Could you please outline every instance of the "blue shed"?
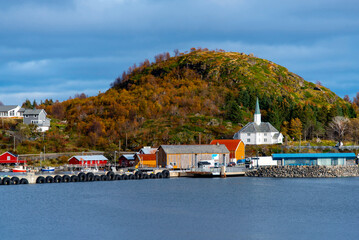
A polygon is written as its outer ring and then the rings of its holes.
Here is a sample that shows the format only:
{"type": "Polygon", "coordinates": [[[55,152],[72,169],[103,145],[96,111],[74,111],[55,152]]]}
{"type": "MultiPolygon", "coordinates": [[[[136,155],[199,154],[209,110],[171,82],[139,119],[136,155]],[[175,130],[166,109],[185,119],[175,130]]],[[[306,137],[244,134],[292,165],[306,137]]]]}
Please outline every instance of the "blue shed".
{"type": "Polygon", "coordinates": [[[327,166],[346,165],[346,160],[355,160],[356,158],[355,153],[297,153],[293,154],[272,154],[273,160],[278,160],[278,165],[289,166],[287,165],[298,166],[314,166],[312,165],[327,166]]]}

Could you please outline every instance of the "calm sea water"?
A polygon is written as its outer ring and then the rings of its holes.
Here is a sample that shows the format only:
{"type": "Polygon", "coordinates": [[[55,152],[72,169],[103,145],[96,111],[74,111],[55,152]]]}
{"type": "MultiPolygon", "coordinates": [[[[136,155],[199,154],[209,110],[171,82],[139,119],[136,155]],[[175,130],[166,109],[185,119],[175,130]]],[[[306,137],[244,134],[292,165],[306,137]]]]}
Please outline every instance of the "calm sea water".
{"type": "Polygon", "coordinates": [[[2,205],[0,215],[1,239],[171,239],[281,239],[357,239],[359,235],[359,212],[356,205],[359,200],[359,178],[323,179],[281,179],[259,178],[195,179],[175,179],[145,180],[103,182],[5,186],[0,186],[0,201],[2,205]]]}

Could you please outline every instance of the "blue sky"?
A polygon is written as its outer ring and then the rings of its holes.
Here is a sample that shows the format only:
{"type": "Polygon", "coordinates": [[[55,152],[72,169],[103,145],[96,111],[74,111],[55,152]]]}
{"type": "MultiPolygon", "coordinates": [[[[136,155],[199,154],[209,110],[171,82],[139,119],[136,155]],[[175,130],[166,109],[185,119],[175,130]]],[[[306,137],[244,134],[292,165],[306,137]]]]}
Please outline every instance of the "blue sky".
{"type": "Polygon", "coordinates": [[[82,92],[90,96],[106,91],[115,78],[130,66],[147,58],[153,60],[154,55],[167,51],[172,54],[174,49],[185,51],[195,47],[250,53],[282,65],[309,81],[315,82],[319,81],[342,97],[347,94],[353,98],[359,90],[359,2],[354,0],[271,0],[174,0],[170,1],[160,0],[22,0],[13,1],[0,0],[0,100],[5,104],[20,104],[27,99],[40,101],[48,98],[63,100],[82,92]]]}

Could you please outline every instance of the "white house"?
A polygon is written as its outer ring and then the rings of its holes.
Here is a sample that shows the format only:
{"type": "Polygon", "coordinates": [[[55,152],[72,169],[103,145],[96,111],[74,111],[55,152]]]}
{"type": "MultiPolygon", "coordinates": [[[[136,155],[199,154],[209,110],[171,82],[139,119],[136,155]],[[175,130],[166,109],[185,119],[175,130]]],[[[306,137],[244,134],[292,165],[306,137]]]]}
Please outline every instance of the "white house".
{"type": "Polygon", "coordinates": [[[3,118],[10,118],[19,117],[23,117],[23,112],[26,110],[17,105],[3,105],[5,106],[0,106],[0,117],[3,118]]]}
{"type": "Polygon", "coordinates": [[[44,132],[49,130],[50,126],[50,119],[46,117],[48,115],[47,114],[44,109],[26,109],[23,114],[24,118],[23,119],[23,123],[26,124],[34,124],[38,126],[37,130],[41,132],[44,132]]]}
{"type": "Polygon", "coordinates": [[[279,144],[283,143],[283,135],[274,127],[268,122],[261,122],[261,115],[259,107],[259,102],[257,97],[256,107],[254,115],[254,122],[251,122],[246,125],[239,131],[234,135],[233,139],[240,139],[247,145],[253,145],[274,144],[279,144]]]}

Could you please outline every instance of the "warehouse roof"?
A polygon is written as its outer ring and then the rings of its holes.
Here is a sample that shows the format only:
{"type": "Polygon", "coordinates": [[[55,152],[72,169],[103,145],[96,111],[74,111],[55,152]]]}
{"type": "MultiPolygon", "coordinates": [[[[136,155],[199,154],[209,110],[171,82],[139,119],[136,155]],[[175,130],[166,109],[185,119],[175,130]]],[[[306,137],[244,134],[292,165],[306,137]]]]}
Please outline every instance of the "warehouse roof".
{"type": "Polygon", "coordinates": [[[344,158],[355,159],[356,157],[355,153],[297,153],[293,154],[272,154],[273,160],[290,159],[301,159],[306,158],[304,159],[313,158],[344,158]]]}
{"type": "Polygon", "coordinates": [[[216,153],[221,153],[225,154],[229,153],[229,151],[225,145],[219,144],[221,145],[161,145],[160,148],[161,148],[168,154],[196,154],[196,153],[200,154],[204,154],[209,153],[209,154],[216,153]]]}
{"type": "Polygon", "coordinates": [[[100,160],[101,161],[105,160],[106,161],[108,160],[105,156],[101,155],[82,155],[78,156],[72,156],[75,158],[80,161],[91,161],[96,160],[96,161],[100,160]]]}

